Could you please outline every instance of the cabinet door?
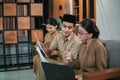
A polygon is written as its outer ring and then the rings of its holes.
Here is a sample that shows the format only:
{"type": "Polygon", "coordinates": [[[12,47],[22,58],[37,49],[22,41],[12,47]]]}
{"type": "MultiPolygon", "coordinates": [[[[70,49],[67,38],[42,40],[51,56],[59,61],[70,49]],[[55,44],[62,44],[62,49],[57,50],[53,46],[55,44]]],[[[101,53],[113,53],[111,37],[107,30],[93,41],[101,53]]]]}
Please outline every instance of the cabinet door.
{"type": "Polygon", "coordinates": [[[76,15],[77,19],[77,21],[82,21],[82,20],[87,18],[90,19],[91,19],[96,22],[96,0],[73,0],[73,14],[76,15]]]}
{"type": "Polygon", "coordinates": [[[53,17],[56,18],[62,17],[65,13],[69,13],[69,6],[73,6],[71,5],[69,5],[69,0],[53,0],[53,17]]]}

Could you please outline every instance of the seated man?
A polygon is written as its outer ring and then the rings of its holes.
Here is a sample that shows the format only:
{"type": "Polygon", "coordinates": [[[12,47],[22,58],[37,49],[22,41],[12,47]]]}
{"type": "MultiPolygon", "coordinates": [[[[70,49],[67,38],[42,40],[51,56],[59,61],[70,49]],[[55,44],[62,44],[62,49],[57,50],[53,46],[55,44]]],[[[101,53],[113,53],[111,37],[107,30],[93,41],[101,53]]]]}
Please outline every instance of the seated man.
{"type": "MultiPolygon", "coordinates": [[[[75,16],[67,14],[66,13],[63,17],[62,25],[62,29],[61,32],[56,35],[50,46],[47,50],[49,52],[46,54],[50,55],[53,50],[57,50],[59,51],[61,56],[62,56],[62,61],[64,62],[62,62],[65,66],[67,62],[68,63],[67,61],[66,63],[66,59],[65,61],[63,55],[67,54],[65,53],[70,53],[75,60],[77,57],[77,56],[79,49],[80,43],[78,42],[78,38],[74,32],[73,34],[73,30],[75,25],[76,20],[75,16]]],[[[41,62],[38,67],[39,67],[38,70],[37,76],[37,80],[46,80],[44,73],[44,71],[42,67],[41,62]]]]}

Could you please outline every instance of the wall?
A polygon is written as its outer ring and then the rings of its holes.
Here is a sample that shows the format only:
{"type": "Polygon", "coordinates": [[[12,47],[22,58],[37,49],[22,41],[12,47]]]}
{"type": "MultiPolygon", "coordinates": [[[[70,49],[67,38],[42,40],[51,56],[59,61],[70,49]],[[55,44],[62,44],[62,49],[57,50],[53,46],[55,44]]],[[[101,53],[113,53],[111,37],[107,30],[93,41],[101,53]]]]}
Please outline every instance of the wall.
{"type": "Polygon", "coordinates": [[[120,40],[120,9],[119,11],[120,5],[120,0],[96,0],[97,4],[96,2],[96,22],[99,28],[101,33],[100,38],[105,40],[112,39],[120,40]]]}

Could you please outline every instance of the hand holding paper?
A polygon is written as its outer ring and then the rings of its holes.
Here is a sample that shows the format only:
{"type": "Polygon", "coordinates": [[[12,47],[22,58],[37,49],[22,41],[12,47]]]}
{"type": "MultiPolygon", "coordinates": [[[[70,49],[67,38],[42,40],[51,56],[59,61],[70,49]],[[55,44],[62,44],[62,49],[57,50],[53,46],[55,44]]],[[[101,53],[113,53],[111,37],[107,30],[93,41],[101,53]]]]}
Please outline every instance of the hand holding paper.
{"type": "Polygon", "coordinates": [[[36,46],[35,47],[36,47],[36,50],[38,52],[42,62],[48,62],[48,60],[46,59],[47,56],[44,51],[39,41],[38,37],[37,37],[37,34],[35,34],[35,36],[37,40],[36,46]],[[41,52],[41,50],[43,51],[41,52]],[[45,56],[43,54],[45,54],[45,56]],[[42,53],[43,52],[43,53],[42,53]]]}

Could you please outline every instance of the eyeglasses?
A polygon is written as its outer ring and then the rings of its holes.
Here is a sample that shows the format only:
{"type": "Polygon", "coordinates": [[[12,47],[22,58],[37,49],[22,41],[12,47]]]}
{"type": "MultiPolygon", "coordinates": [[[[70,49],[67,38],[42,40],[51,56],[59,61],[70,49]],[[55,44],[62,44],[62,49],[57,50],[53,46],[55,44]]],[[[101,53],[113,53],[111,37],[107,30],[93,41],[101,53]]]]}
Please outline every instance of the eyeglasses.
{"type": "Polygon", "coordinates": [[[89,34],[89,33],[78,32],[77,35],[84,35],[89,34]]]}

